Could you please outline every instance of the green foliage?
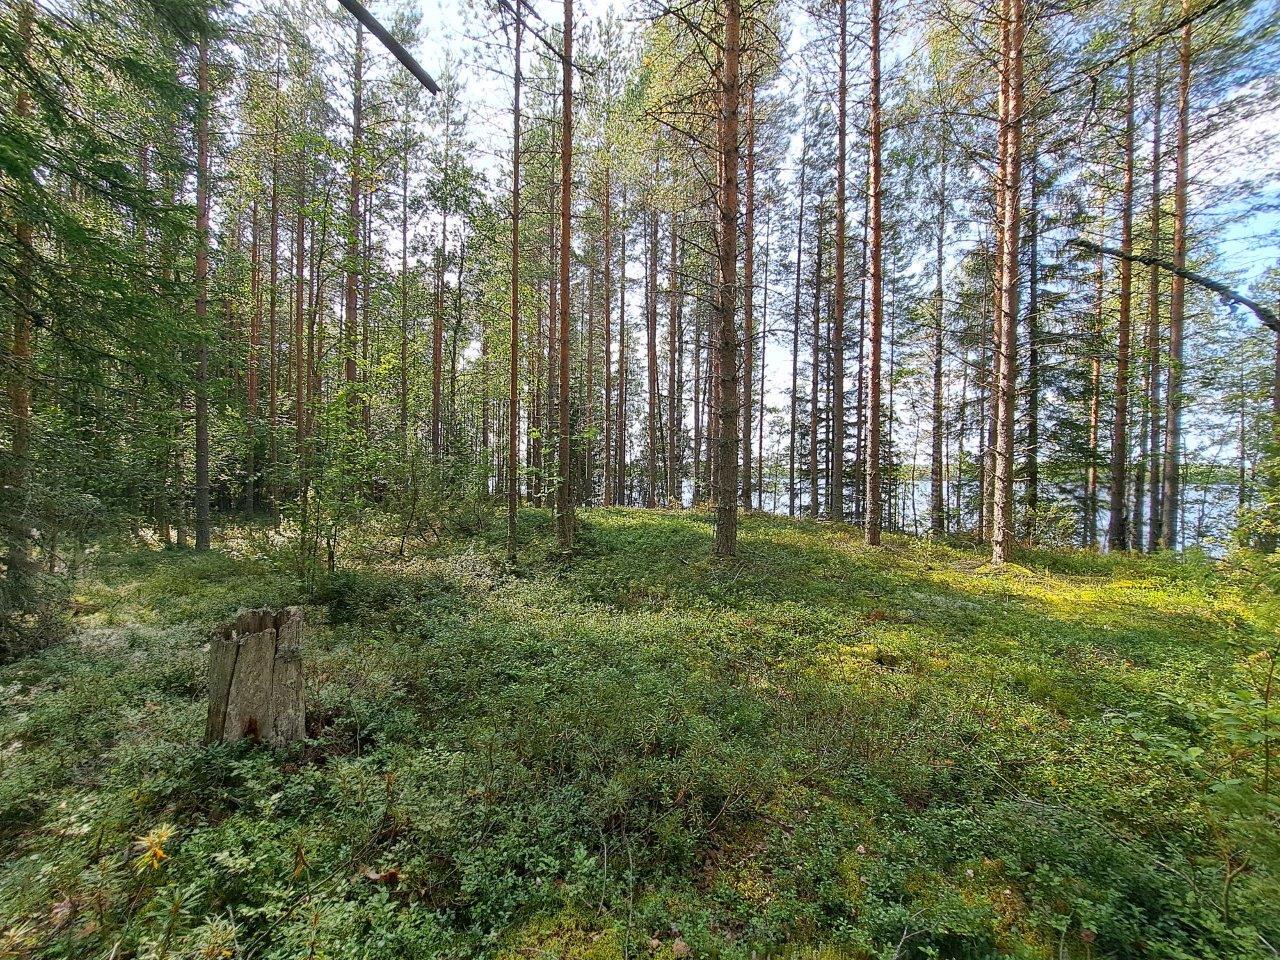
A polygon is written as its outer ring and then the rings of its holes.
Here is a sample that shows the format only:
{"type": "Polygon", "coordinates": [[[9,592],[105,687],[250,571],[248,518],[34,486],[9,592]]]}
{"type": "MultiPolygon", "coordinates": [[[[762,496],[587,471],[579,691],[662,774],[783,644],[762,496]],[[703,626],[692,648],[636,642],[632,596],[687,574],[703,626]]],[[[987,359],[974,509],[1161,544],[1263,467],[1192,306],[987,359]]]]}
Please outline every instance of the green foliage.
{"type": "Polygon", "coordinates": [[[0,664],[60,642],[67,634],[67,618],[64,613],[65,585],[61,579],[35,572],[28,583],[14,583],[10,578],[0,585],[0,664]],[[14,597],[10,595],[19,593],[24,594],[14,597]]]}
{"type": "Polygon", "coordinates": [[[265,532],[227,533],[239,555],[169,552],[113,555],[76,596],[82,628],[74,641],[15,662],[0,676],[10,708],[0,723],[0,919],[5,955],[60,957],[124,950],[139,956],[516,957],[747,956],[767,950],[812,957],[1263,956],[1276,935],[1277,802],[1268,760],[1277,711],[1267,692],[1270,614],[1205,564],[1041,550],[999,575],[971,552],[900,539],[871,552],[843,529],[748,517],[742,559],[728,567],[707,561],[710,519],[700,514],[597,510],[585,514],[580,555],[568,562],[552,554],[546,514],[520,514],[521,562],[507,569],[497,528],[386,562],[374,542],[350,543],[308,599],[297,592],[288,558],[253,555],[265,532]],[[202,746],[204,630],[238,605],[309,600],[307,743],[288,752],[202,746]]]}

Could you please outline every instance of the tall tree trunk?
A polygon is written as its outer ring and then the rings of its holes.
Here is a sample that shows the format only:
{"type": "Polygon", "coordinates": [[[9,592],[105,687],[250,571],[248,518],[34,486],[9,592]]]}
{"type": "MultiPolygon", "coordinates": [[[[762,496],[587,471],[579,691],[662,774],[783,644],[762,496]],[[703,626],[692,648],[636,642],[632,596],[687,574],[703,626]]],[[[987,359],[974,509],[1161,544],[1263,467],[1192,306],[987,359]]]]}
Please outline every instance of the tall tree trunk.
{"type": "MultiPolygon", "coordinates": [[[[837,91],[837,133],[834,259],[834,303],[830,349],[832,369],[832,440],[828,495],[830,519],[843,521],[845,491],[844,468],[845,418],[844,325],[846,306],[846,201],[848,49],[848,0],[838,0],[839,36],[837,91]]],[[[875,163],[879,164],[880,119],[879,114],[879,47],[880,13],[879,0],[871,0],[871,137],[875,163]]],[[[878,527],[874,533],[872,542],[878,542],[878,527]]],[[[874,201],[878,215],[878,196],[874,201]]]]}
{"type": "Polygon", "coordinates": [[[573,102],[572,77],[573,0],[564,0],[563,46],[560,215],[560,296],[559,447],[559,477],[557,523],[557,545],[562,550],[571,550],[574,527],[574,509],[571,488],[570,438],[571,428],[569,411],[570,395],[570,309],[569,262],[571,246],[571,230],[572,106],[573,102]]]}
{"type": "Polygon", "coordinates": [[[860,248],[858,327],[858,346],[855,411],[854,521],[864,525],[866,514],[867,472],[866,466],[867,442],[867,323],[868,257],[869,253],[870,199],[869,179],[870,167],[869,161],[863,183],[863,200],[862,233],[860,248]]]}
{"type": "Polygon", "coordinates": [[[544,431],[542,381],[541,365],[545,358],[543,312],[540,281],[535,286],[535,316],[536,324],[533,347],[529,352],[529,409],[527,419],[528,454],[532,472],[530,483],[530,498],[533,505],[539,508],[543,506],[544,471],[543,440],[544,431]]]}
{"type": "MultiPolygon", "coordinates": [[[[494,475],[496,484],[497,476],[493,472],[495,452],[492,446],[492,416],[490,392],[491,373],[490,368],[491,347],[489,325],[485,324],[479,332],[480,348],[480,367],[481,381],[479,387],[481,394],[481,434],[480,447],[478,452],[484,463],[484,488],[489,489],[489,476],[494,475]]],[[[458,329],[461,334],[462,294],[461,277],[460,275],[458,296],[459,314],[458,329]]]]}
{"type": "Polygon", "coordinates": [[[968,424],[970,369],[967,352],[962,355],[961,372],[961,385],[954,444],[955,482],[952,500],[954,515],[959,526],[963,525],[965,518],[965,482],[964,469],[966,457],[966,439],[968,424]]]}
{"type": "Polygon", "coordinates": [[[274,512],[277,507],[276,483],[278,470],[277,423],[279,408],[278,394],[279,318],[279,288],[280,178],[279,127],[280,68],[277,58],[274,79],[272,125],[269,245],[270,249],[269,272],[268,348],[268,404],[267,425],[268,467],[265,485],[267,498],[274,512]]]}
{"type": "Polygon", "coordinates": [[[686,386],[688,375],[686,356],[690,348],[690,341],[696,334],[696,330],[692,332],[692,336],[686,332],[682,278],[678,275],[677,280],[679,298],[677,302],[677,359],[675,389],[675,400],[673,413],[676,433],[675,462],[677,499],[678,505],[683,506],[683,486],[686,473],[685,465],[688,445],[687,439],[686,420],[687,415],[684,400],[687,390],[686,386]]]}
{"type": "Polygon", "coordinates": [[[1039,245],[1040,220],[1039,209],[1038,152],[1033,148],[1031,159],[1029,223],[1029,265],[1027,327],[1028,349],[1027,382],[1027,447],[1025,471],[1025,535],[1029,541],[1034,541],[1038,534],[1039,506],[1039,456],[1041,381],[1039,291],[1040,278],[1039,245]]]}
{"type": "Polygon", "coordinates": [[[989,337],[990,364],[988,369],[986,354],[983,359],[984,375],[981,385],[983,391],[982,414],[985,420],[979,445],[981,464],[979,479],[981,528],[980,539],[989,544],[993,541],[995,454],[998,413],[998,385],[1000,372],[1001,336],[1001,299],[1004,287],[1002,273],[1004,267],[1003,244],[1005,189],[1004,179],[1007,154],[1007,128],[1005,121],[1009,96],[1009,72],[1007,68],[1008,30],[1008,0],[1002,0],[1000,10],[1001,61],[997,123],[998,133],[998,156],[994,187],[993,272],[991,321],[988,333],[989,337]]]}
{"type": "Polygon", "coordinates": [[[656,209],[648,213],[646,236],[647,267],[646,272],[646,353],[647,399],[646,420],[647,438],[645,485],[645,505],[651,509],[657,506],[658,460],[658,424],[660,413],[660,399],[658,393],[657,311],[658,235],[658,219],[656,209]]]}
{"type": "Polygon", "coordinates": [[[358,271],[361,225],[360,196],[362,187],[361,172],[363,89],[363,25],[357,21],[353,74],[353,101],[351,162],[348,203],[348,224],[343,353],[344,377],[351,422],[354,427],[360,410],[357,386],[358,286],[358,271]]]}
{"type": "Polygon", "coordinates": [[[1011,551],[1014,535],[1013,473],[1014,469],[1014,410],[1016,402],[1016,370],[1021,195],[1021,130],[1022,118],[1024,13],[1023,0],[1006,0],[1008,15],[1005,67],[1008,75],[1008,94],[1002,119],[1004,158],[1002,179],[1001,282],[999,318],[1000,348],[998,352],[996,438],[994,461],[992,533],[992,562],[997,565],[1007,561],[1011,551]]]}
{"type": "Polygon", "coordinates": [[[252,514],[257,508],[258,434],[260,361],[259,357],[262,319],[260,224],[257,198],[251,203],[250,250],[250,291],[251,303],[246,365],[246,419],[248,448],[245,493],[246,509],[252,514]]]}
{"type": "Polygon", "coordinates": [[[823,284],[822,267],[823,227],[823,207],[819,202],[815,254],[815,275],[814,282],[811,363],[809,453],[809,496],[808,513],[813,520],[819,517],[819,460],[818,456],[820,375],[821,369],[821,304],[823,284]]]}
{"type": "Polygon", "coordinates": [[[520,184],[521,114],[521,91],[522,79],[521,52],[523,21],[520,12],[513,14],[514,26],[514,51],[512,127],[513,135],[511,208],[512,220],[510,293],[509,358],[509,378],[507,404],[508,433],[507,456],[507,537],[506,548],[508,561],[515,560],[517,519],[519,503],[519,406],[520,266],[521,191],[520,184]]]}
{"type": "Polygon", "coordinates": [[[305,496],[306,480],[304,470],[304,457],[306,438],[306,392],[309,375],[305,345],[305,270],[306,253],[305,176],[303,158],[300,153],[297,158],[296,211],[294,239],[295,243],[294,260],[294,303],[293,332],[295,451],[300,495],[305,496]]]}
{"type": "MultiPolygon", "coordinates": [[[[1162,478],[1160,548],[1177,550],[1180,496],[1182,394],[1185,279],[1176,272],[1171,280],[1166,416],[1162,478]]],[[[1180,270],[1185,269],[1187,240],[1187,208],[1191,59],[1191,28],[1189,18],[1189,0],[1183,0],[1182,9],[1185,22],[1181,32],[1179,54],[1179,82],[1177,116],[1178,125],[1174,199],[1173,263],[1180,270]]]]}
{"type": "MultiPolygon", "coordinates": [[[[1115,381],[1115,404],[1112,438],[1112,456],[1109,495],[1108,545],[1110,550],[1122,550],[1128,547],[1127,495],[1129,371],[1131,328],[1132,282],[1132,260],[1122,259],[1120,263],[1120,290],[1115,381]]],[[[1122,194],[1122,250],[1127,255],[1132,254],[1133,236],[1133,204],[1135,169],[1134,145],[1135,139],[1134,99],[1135,95],[1134,61],[1131,54],[1126,78],[1125,161],[1122,194]]]]}
{"type": "Polygon", "coordinates": [[[716,465],[716,519],[714,552],[717,557],[733,557],[737,548],[738,432],[740,423],[738,354],[739,338],[736,320],[737,290],[739,127],[741,24],[740,0],[723,0],[724,30],[721,71],[720,173],[718,250],[720,273],[716,302],[717,317],[718,413],[716,465]]]}
{"type": "MultiPolygon", "coordinates": [[[[154,470],[149,487],[151,506],[151,515],[156,533],[162,545],[169,546],[168,512],[163,495],[163,453],[154,462],[154,470]]],[[[143,141],[138,147],[138,166],[137,173],[139,185],[145,190],[149,188],[150,166],[150,145],[143,141]]],[[[140,217],[133,226],[141,257],[150,256],[149,238],[146,220],[140,217]]],[[[26,310],[25,290],[26,282],[20,281],[14,284],[15,306],[19,309],[26,310]]],[[[237,222],[236,234],[237,248],[240,243],[240,226],[237,222]]],[[[7,480],[0,471],[0,486],[7,480]]],[[[15,488],[11,492],[16,495],[22,491],[15,488]]],[[[15,239],[18,239],[18,230],[15,224],[15,239]]],[[[25,42],[20,33],[19,42],[25,42]]],[[[51,551],[50,560],[55,559],[51,551]]]]}
{"type": "Polygon", "coordinates": [[[547,252],[550,276],[548,286],[548,323],[545,361],[547,370],[544,431],[548,439],[544,449],[548,478],[547,490],[553,492],[549,505],[554,512],[558,503],[558,497],[554,492],[557,486],[551,468],[557,462],[559,370],[559,289],[558,260],[559,222],[555,213],[559,187],[554,167],[551,169],[552,181],[549,187],[549,211],[552,215],[548,233],[549,247],[547,252]]]}
{"type": "Polygon", "coordinates": [[[457,399],[458,356],[460,350],[464,317],[463,301],[464,278],[467,247],[467,236],[463,224],[459,226],[459,250],[455,277],[454,302],[454,320],[452,333],[450,339],[450,388],[447,426],[453,427],[451,431],[446,432],[446,442],[453,438],[459,421],[457,399]]]}
{"type": "MultiPolygon", "coordinates": [[[[764,481],[764,439],[765,417],[766,365],[767,344],[769,332],[768,325],[768,317],[770,248],[772,219],[767,216],[764,252],[764,279],[760,331],[759,376],[757,395],[758,408],[756,453],[757,457],[756,480],[756,508],[763,511],[764,481]]],[[[775,483],[775,504],[776,502],[776,481],[775,483]]]]}
{"type": "Polygon", "coordinates": [[[1162,191],[1161,186],[1163,88],[1164,72],[1161,52],[1157,51],[1153,84],[1152,181],[1149,245],[1153,261],[1149,270],[1147,315],[1145,343],[1148,385],[1149,431],[1146,443],[1149,463],[1147,549],[1153,551],[1158,548],[1161,525],[1161,466],[1160,462],[1162,397],[1161,391],[1160,272],[1154,261],[1160,256],[1162,191]]]}
{"type": "Polygon", "coordinates": [[[704,404],[703,355],[702,345],[704,334],[701,305],[694,305],[692,410],[693,424],[691,475],[692,485],[692,503],[696,506],[702,502],[704,495],[702,479],[703,415],[704,404]]]}
{"type": "Polygon", "coordinates": [[[369,435],[372,425],[371,414],[370,373],[372,366],[370,319],[372,296],[372,265],[374,188],[370,187],[362,206],[362,250],[360,270],[361,276],[359,301],[360,327],[360,370],[361,398],[360,402],[362,425],[365,435],[369,435]]]}
{"type": "Polygon", "coordinates": [[[197,85],[198,95],[197,118],[195,298],[195,314],[198,330],[197,361],[195,381],[195,545],[197,550],[207,550],[210,546],[210,486],[208,396],[209,365],[208,342],[209,210],[209,117],[210,109],[208,36],[202,31],[198,41],[197,85]]]}
{"type": "Polygon", "coordinates": [[[746,149],[744,183],[743,290],[742,294],[744,323],[743,342],[742,412],[743,416],[741,446],[741,502],[744,509],[752,509],[752,434],[755,326],[754,308],[755,136],[754,110],[755,89],[753,84],[747,97],[746,118],[746,149]]]}
{"type": "Polygon", "coordinates": [[[1104,262],[1100,254],[1098,261],[1094,323],[1090,338],[1090,362],[1088,435],[1089,451],[1086,479],[1083,541],[1085,547],[1096,547],[1098,540],[1098,482],[1100,457],[1099,446],[1100,429],[1102,344],[1104,301],[1104,262]]]}
{"type": "Polygon", "coordinates": [[[604,173],[603,196],[603,284],[604,326],[603,330],[604,368],[604,406],[602,503],[607,507],[615,503],[614,474],[614,439],[612,347],[612,248],[611,171],[606,159],[604,173]]]}
{"type": "Polygon", "coordinates": [[[943,385],[943,359],[945,326],[944,267],[947,201],[947,148],[945,143],[940,151],[938,209],[935,261],[934,316],[932,351],[931,457],[930,470],[930,531],[933,536],[940,537],[946,533],[946,515],[944,495],[944,451],[943,420],[944,408],[943,385]]]}
{"type": "Polygon", "coordinates": [[[880,94],[881,80],[881,0],[870,0],[870,50],[869,225],[870,243],[869,254],[870,339],[868,417],[866,543],[877,546],[881,541],[882,506],[881,483],[881,365],[883,321],[882,134],[880,94]]]}
{"type": "Polygon", "coordinates": [[[683,492],[681,488],[682,466],[680,462],[681,448],[678,437],[680,426],[678,413],[682,404],[682,398],[678,383],[680,367],[679,352],[681,296],[679,277],[677,215],[673,212],[670,216],[670,240],[668,282],[669,310],[667,330],[668,351],[667,370],[667,442],[666,457],[668,502],[677,506],[683,506],[683,492]]]}
{"type": "Polygon", "coordinates": [[[444,305],[445,268],[447,257],[447,236],[448,214],[447,209],[443,214],[436,256],[435,296],[432,323],[432,362],[431,441],[433,462],[439,463],[443,442],[443,395],[444,305]]]}
{"type": "Polygon", "coordinates": [[[987,415],[991,402],[991,364],[989,331],[984,319],[979,335],[979,359],[975,385],[978,392],[976,401],[978,408],[975,427],[978,437],[975,467],[976,508],[975,513],[975,534],[979,541],[989,542],[989,522],[991,501],[988,494],[989,462],[990,446],[988,442],[990,419],[987,415]]]}
{"type": "Polygon", "coordinates": [[[1276,476],[1276,468],[1274,460],[1280,450],[1280,331],[1277,331],[1273,348],[1273,363],[1271,389],[1271,412],[1270,449],[1263,448],[1262,455],[1265,464],[1269,468],[1263,479],[1271,497],[1264,501],[1267,507],[1266,515],[1270,523],[1259,538],[1259,550],[1268,553],[1276,553],[1278,537],[1275,527],[1276,521],[1274,499],[1280,480],[1276,476]],[[1273,460],[1270,464],[1265,463],[1267,458],[1273,460]]]}
{"type": "MultiPolygon", "coordinates": [[[[619,505],[627,505],[627,405],[628,373],[626,305],[627,227],[624,219],[620,232],[619,306],[618,317],[619,344],[614,438],[616,447],[614,462],[615,476],[614,502],[619,505]]],[[[622,196],[624,215],[626,207],[626,193],[624,188],[622,196]]]]}
{"type": "MultiPolygon", "coordinates": [[[[14,270],[16,301],[12,323],[12,334],[8,346],[9,358],[8,399],[11,430],[8,460],[3,477],[12,511],[4,520],[9,540],[5,578],[10,599],[18,601],[27,588],[27,581],[34,573],[31,552],[31,534],[26,505],[31,472],[29,463],[32,432],[32,403],[31,394],[33,313],[35,306],[34,280],[32,276],[34,227],[27,219],[21,217],[15,225],[16,256],[14,270]]],[[[29,60],[34,29],[35,7],[33,0],[19,0],[16,8],[18,53],[22,59],[29,60]]],[[[13,116],[18,123],[24,123],[34,110],[31,95],[25,87],[18,85],[13,106],[13,116]]]]}
{"type": "MultiPolygon", "coordinates": [[[[833,456],[832,411],[833,376],[833,346],[830,339],[830,330],[828,330],[826,349],[822,355],[823,371],[822,382],[823,386],[822,419],[823,440],[822,445],[823,454],[822,469],[827,481],[824,491],[826,502],[825,507],[828,518],[831,504],[833,482],[832,469],[833,456]]],[[[834,300],[829,291],[824,291],[825,307],[829,325],[834,306],[834,300]]]]}
{"type": "Polygon", "coordinates": [[[316,430],[316,408],[325,403],[325,396],[323,372],[323,358],[325,354],[325,327],[324,312],[327,301],[326,292],[326,276],[322,265],[329,250],[329,237],[330,217],[322,216],[320,224],[320,236],[318,244],[313,242],[310,253],[310,271],[313,278],[309,322],[311,329],[309,335],[309,356],[308,361],[312,378],[309,387],[311,395],[311,405],[308,411],[308,434],[314,437],[316,430]]]}
{"type": "Polygon", "coordinates": [[[401,463],[408,464],[409,414],[409,344],[410,318],[408,300],[409,274],[408,261],[409,151],[406,147],[401,158],[401,205],[400,241],[401,249],[400,304],[399,385],[398,389],[399,413],[398,437],[401,463]]]}
{"type": "Polygon", "coordinates": [[[800,310],[801,287],[808,146],[808,130],[802,133],[802,149],[800,161],[799,206],[796,233],[796,256],[792,311],[791,385],[789,439],[788,492],[788,516],[796,516],[797,431],[800,310]]]}
{"type": "Polygon", "coordinates": [[[581,468],[577,501],[579,505],[589,506],[594,496],[595,416],[596,393],[595,384],[595,350],[597,297],[596,292],[596,271],[594,262],[587,265],[587,290],[585,303],[586,323],[584,412],[585,418],[582,434],[586,441],[582,444],[581,468]]]}
{"type": "MultiPolygon", "coordinates": [[[[705,465],[704,487],[710,501],[714,504],[715,490],[719,403],[718,360],[718,345],[719,327],[714,299],[707,320],[708,325],[705,382],[705,410],[706,418],[704,426],[705,446],[705,465]]],[[[719,259],[716,255],[711,261],[713,277],[707,285],[713,299],[719,284],[719,259]]]]}

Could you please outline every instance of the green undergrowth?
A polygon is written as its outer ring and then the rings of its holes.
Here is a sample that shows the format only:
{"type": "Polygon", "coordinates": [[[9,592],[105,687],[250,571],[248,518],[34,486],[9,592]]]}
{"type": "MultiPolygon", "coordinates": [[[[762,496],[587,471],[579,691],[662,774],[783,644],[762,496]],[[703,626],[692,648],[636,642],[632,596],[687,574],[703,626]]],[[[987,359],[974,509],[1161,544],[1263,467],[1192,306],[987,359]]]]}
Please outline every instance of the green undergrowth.
{"type": "Polygon", "coordinates": [[[1262,689],[1274,623],[1253,589],[1202,561],[1027,550],[999,572],[974,551],[896,537],[871,550],[851,528],[744,517],[738,561],[712,562],[706,514],[585,510],[574,555],[556,555],[546,514],[522,514],[523,549],[514,567],[504,563],[500,532],[414,549],[402,560],[373,542],[303,590],[288,556],[250,531],[212,553],[104,551],[75,593],[75,638],[0,669],[0,957],[520,958],[723,957],[1269,957],[1280,944],[1280,893],[1270,729],[1276,715],[1262,689]],[[244,605],[305,603],[309,740],[287,751],[202,746],[206,630],[244,605]]]}

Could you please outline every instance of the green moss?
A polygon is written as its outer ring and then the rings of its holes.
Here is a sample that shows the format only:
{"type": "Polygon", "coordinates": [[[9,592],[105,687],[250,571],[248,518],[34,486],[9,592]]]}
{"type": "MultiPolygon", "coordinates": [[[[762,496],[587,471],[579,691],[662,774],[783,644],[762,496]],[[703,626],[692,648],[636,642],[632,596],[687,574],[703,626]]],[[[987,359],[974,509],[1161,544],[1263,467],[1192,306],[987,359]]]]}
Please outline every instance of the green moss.
{"type": "Polygon", "coordinates": [[[505,937],[503,949],[497,956],[499,960],[522,960],[529,957],[544,957],[559,960],[621,960],[625,956],[618,933],[611,929],[600,929],[588,919],[571,910],[567,910],[549,918],[538,918],[522,924],[505,937]]]}

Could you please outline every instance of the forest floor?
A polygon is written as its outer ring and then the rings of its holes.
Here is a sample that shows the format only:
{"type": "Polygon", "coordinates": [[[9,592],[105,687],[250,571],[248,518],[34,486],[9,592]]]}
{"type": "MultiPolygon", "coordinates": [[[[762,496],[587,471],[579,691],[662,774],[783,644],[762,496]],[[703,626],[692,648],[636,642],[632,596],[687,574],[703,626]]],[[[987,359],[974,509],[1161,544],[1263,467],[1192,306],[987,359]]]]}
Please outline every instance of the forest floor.
{"type": "Polygon", "coordinates": [[[525,547],[514,570],[503,563],[499,529],[419,547],[402,560],[373,544],[342,556],[339,572],[303,590],[284,547],[266,548],[267,528],[227,531],[214,553],[103,548],[74,592],[75,634],[0,671],[0,957],[728,957],[1267,957],[1280,942],[1276,855],[1246,756],[1260,653],[1274,646],[1274,617],[1246,588],[1206,561],[1028,550],[1006,571],[992,571],[978,551],[897,537],[869,550],[853,528],[746,516],[736,562],[710,561],[710,517],[696,512],[585,510],[577,553],[556,557],[546,513],[521,514],[525,547]],[[305,602],[309,741],[282,754],[249,745],[203,747],[207,630],[240,607],[305,602]]]}

